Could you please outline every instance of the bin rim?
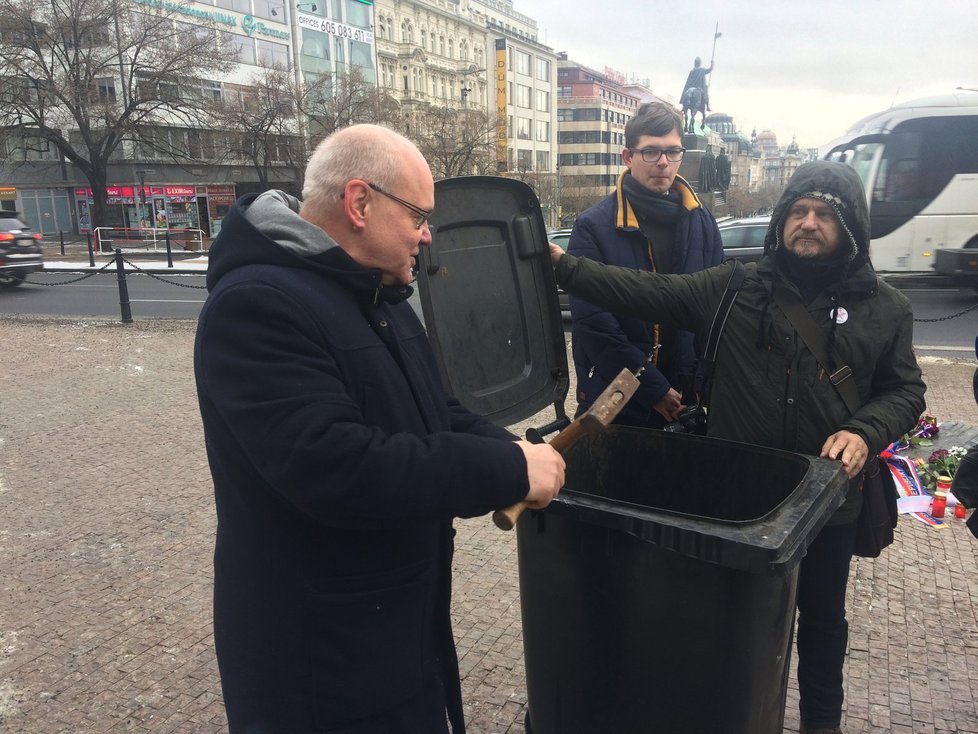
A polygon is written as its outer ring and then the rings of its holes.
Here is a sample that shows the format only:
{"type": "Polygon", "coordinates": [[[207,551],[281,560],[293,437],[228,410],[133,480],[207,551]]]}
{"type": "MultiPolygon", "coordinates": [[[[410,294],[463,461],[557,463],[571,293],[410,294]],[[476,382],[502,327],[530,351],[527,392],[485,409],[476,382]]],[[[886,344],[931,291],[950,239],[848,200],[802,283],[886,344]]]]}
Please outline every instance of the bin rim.
{"type": "Polygon", "coordinates": [[[730,444],[790,456],[808,464],[798,484],[782,501],[766,514],[753,520],[733,521],[650,507],[603,497],[565,487],[546,509],[530,513],[529,523],[535,517],[545,526],[547,513],[574,517],[578,520],[620,531],[646,542],[712,563],[753,573],[778,574],[790,573],[826,521],[845,500],[849,482],[840,462],[818,457],[721,439],[698,436],[684,436],[683,440],[730,444]],[[789,516],[793,513],[798,514],[789,524],[789,516]],[[796,507],[804,508],[799,515],[796,507]]]}

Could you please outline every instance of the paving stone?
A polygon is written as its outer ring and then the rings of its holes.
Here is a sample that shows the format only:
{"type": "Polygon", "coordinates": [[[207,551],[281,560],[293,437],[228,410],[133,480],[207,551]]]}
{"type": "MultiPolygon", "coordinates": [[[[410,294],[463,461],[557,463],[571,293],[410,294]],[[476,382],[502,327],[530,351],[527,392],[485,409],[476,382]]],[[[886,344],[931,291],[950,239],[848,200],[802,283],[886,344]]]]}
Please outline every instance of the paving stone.
{"type": "MultiPolygon", "coordinates": [[[[0,320],[4,357],[4,388],[0,396],[0,685],[0,731],[12,734],[92,734],[106,732],[220,732],[226,730],[210,622],[214,520],[213,498],[193,384],[192,361],[193,321],[139,322],[126,326],[104,320],[14,318],[0,320]]],[[[848,704],[842,725],[852,734],[978,733],[978,544],[959,521],[938,532],[902,516],[894,544],[878,559],[854,559],[848,601],[851,630],[846,682],[848,704]]],[[[457,521],[453,612],[463,679],[462,686],[470,734],[523,734],[527,702],[522,647],[516,540],[483,517],[457,521]]],[[[923,360],[929,410],[941,420],[978,424],[978,409],[970,393],[974,361],[923,360]]],[[[798,730],[797,690],[792,659],[784,732],[798,730]]],[[[519,433],[553,419],[550,411],[512,428],[519,433]]]]}

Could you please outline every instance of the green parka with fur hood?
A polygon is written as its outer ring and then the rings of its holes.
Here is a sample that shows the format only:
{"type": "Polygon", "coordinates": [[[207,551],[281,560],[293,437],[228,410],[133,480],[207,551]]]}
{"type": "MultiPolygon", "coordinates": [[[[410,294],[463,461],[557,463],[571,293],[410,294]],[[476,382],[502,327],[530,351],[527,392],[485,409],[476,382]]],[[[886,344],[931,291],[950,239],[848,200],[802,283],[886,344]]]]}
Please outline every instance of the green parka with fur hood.
{"type": "MultiPolygon", "coordinates": [[[[819,161],[799,167],[777,205],[765,241],[765,255],[756,263],[746,264],[746,277],[722,334],[710,397],[708,435],[817,456],[829,434],[845,429],[862,436],[873,456],[914,426],[924,407],[925,386],[912,349],[912,311],[907,297],[878,278],[869,260],[869,218],[863,187],[856,173],[844,164],[819,161]],[[841,221],[845,264],[839,279],[812,296],[805,308],[830,338],[842,360],[852,368],[862,407],[851,415],[822,368],[771,297],[776,282],[798,294],[798,289],[782,273],[777,255],[786,214],[793,201],[808,196],[830,204],[841,221]]],[[[666,275],[613,267],[565,255],[556,267],[557,282],[569,292],[612,311],[695,332],[699,344],[705,344],[711,323],[734,266],[732,262],[688,275],[666,275]]],[[[849,496],[829,524],[853,521],[861,509],[860,478],[851,482],[849,496]]]]}

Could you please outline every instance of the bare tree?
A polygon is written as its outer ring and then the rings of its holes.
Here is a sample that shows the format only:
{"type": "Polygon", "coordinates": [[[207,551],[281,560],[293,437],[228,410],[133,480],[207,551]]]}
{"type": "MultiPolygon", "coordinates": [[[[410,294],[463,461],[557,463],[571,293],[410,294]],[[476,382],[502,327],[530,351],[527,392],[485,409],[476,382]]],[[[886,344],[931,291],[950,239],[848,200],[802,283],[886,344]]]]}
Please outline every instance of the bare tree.
{"type": "Polygon", "coordinates": [[[728,209],[733,216],[748,216],[761,212],[770,212],[782,194],[782,186],[767,183],[756,191],[752,192],[745,186],[731,187],[726,193],[726,198],[728,209]]]}
{"type": "Polygon", "coordinates": [[[585,175],[581,176],[563,176],[560,191],[561,218],[567,222],[572,221],[582,212],[595,204],[609,194],[609,187],[601,184],[599,177],[594,175],[585,175]]]}
{"type": "Polygon", "coordinates": [[[557,174],[549,171],[536,171],[524,170],[518,167],[512,176],[525,182],[532,188],[538,199],[543,210],[545,221],[548,227],[555,228],[560,226],[559,216],[560,196],[558,185],[557,174]]]}
{"type": "Polygon", "coordinates": [[[8,149],[21,158],[29,150],[56,150],[85,176],[94,193],[93,227],[106,220],[105,188],[109,161],[122,156],[126,143],[173,149],[173,144],[158,132],[165,127],[201,128],[202,124],[202,81],[231,70],[237,54],[220,40],[211,17],[195,13],[193,25],[179,21],[181,6],[156,0],[0,0],[0,131],[8,140],[8,149]]]}
{"type": "Polygon", "coordinates": [[[461,175],[495,175],[496,126],[494,118],[481,109],[460,109],[428,106],[416,109],[402,118],[401,131],[416,144],[428,161],[435,179],[447,178],[461,175]]]}
{"type": "Polygon", "coordinates": [[[356,66],[348,66],[343,73],[313,77],[307,74],[300,94],[295,95],[308,123],[308,138],[312,146],[337,130],[358,123],[386,124],[397,128],[400,118],[400,110],[397,101],[367,78],[363,70],[356,66]]]}
{"type": "Polygon", "coordinates": [[[314,93],[314,88],[299,89],[291,70],[279,65],[260,65],[258,71],[244,85],[227,88],[223,98],[211,106],[212,125],[226,136],[223,156],[233,161],[246,160],[256,171],[260,190],[269,189],[271,175],[274,170],[288,169],[301,190],[301,174],[299,170],[304,163],[306,150],[301,106],[303,93],[314,93]]]}

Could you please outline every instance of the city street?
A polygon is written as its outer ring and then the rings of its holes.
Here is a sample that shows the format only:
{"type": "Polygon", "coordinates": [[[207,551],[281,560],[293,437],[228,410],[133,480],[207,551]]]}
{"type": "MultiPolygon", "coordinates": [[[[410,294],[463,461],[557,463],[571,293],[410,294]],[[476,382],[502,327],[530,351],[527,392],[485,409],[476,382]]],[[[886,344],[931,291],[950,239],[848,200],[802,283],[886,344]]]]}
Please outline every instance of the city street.
{"type": "MultiPolygon", "coordinates": [[[[88,316],[112,319],[121,319],[118,276],[113,262],[104,256],[98,256],[96,267],[97,273],[71,271],[72,267],[88,271],[88,257],[80,250],[70,253],[69,259],[61,259],[55,246],[48,250],[47,272],[33,274],[18,288],[0,289],[0,314],[38,314],[54,316],[88,316]]],[[[915,319],[914,342],[919,353],[953,359],[974,356],[975,323],[978,319],[978,294],[971,288],[938,287],[919,280],[895,279],[913,305],[915,319]]],[[[204,276],[207,262],[206,257],[174,260],[174,268],[168,268],[164,255],[127,255],[129,269],[140,268],[144,272],[130,272],[126,280],[133,319],[195,319],[206,299],[204,276]]]]}
{"type": "MultiPolygon", "coordinates": [[[[0,396],[0,685],[0,731],[22,734],[129,732],[220,732],[226,729],[211,636],[211,559],[214,530],[213,498],[193,386],[192,357],[193,321],[138,321],[126,327],[110,320],[6,317],[0,321],[5,384],[0,396]]],[[[844,726],[850,734],[978,732],[978,543],[958,520],[939,531],[902,516],[895,544],[876,560],[854,559],[849,602],[851,627],[844,726]]],[[[453,609],[469,734],[521,734],[526,707],[515,536],[497,530],[486,517],[457,522],[453,609]]],[[[971,395],[974,356],[963,355],[956,361],[924,357],[928,407],[939,419],[978,425],[978,409],[971,395]]],[[[798,731],[797,695],[791,682],[784,732],[798,731]]],[[[552,419],[552,410],[513,428],[519,432],[552,419]]],[[[710,691],[693,690],[678,706],[692,706],[710,691]]],[[[698,635],[702,629],[658,630],[668,635],[698,635]]]]}

